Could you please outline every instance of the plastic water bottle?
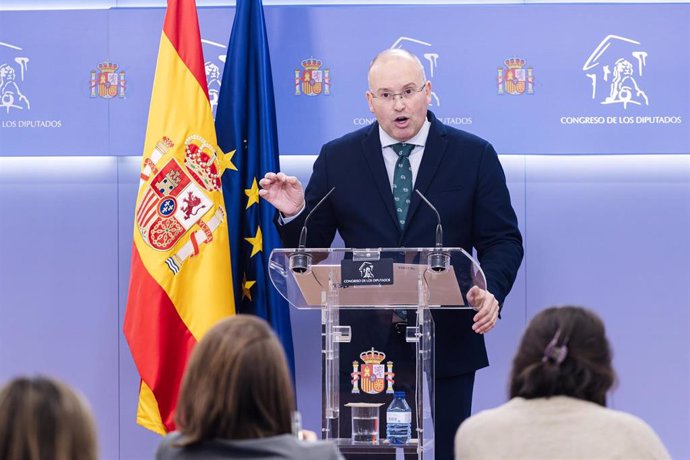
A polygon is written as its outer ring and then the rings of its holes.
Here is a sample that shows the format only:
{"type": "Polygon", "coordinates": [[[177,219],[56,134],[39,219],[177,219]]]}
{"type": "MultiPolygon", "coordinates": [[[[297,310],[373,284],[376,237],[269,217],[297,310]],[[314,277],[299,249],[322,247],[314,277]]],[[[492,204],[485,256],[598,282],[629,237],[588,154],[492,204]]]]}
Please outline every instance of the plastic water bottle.
{"type": "Polygon", "coordinates": [[[386,417],[387,425],[386,432],[388,443],[395,445],[403,445],[409,442],[411,435],[411,422],[412,416],[410,407],[406,401],[404,391],[395,391],[394,398],[387,410],[386,417]]]}

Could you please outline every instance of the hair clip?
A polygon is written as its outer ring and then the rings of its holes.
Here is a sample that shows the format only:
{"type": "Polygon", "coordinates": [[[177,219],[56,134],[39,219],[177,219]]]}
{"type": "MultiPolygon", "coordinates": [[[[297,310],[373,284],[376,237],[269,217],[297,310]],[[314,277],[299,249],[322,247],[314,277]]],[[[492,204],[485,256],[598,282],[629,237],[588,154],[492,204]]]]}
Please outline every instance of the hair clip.
{"type": "Polygon", "coordinates": [[[566,344],[568,340],[566,337],[561,346],[557,346],[557,343],[560,336],[560,329],[558,329],[552,339],[546,347],[544,351],[542,362],[546,362],[552,359],[559,366],[565,359],[567,355],[568,349],[566,344]]]}

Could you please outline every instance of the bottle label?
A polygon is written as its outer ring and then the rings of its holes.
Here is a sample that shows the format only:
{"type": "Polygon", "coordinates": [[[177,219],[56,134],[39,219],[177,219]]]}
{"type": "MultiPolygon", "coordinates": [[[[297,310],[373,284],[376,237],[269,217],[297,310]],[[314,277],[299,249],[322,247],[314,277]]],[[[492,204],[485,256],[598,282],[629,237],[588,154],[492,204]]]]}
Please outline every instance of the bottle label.
{"type": "Polygon", "coordinates": [[[411,412],[387,412],[387,423],[411,423],[411,412]]]}

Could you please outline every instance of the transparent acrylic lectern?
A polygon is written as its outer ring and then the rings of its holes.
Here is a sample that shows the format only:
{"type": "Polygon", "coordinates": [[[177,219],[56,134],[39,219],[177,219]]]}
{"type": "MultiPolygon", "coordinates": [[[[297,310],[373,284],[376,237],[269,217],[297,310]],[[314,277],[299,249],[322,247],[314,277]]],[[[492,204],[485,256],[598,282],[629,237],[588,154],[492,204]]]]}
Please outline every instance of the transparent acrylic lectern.
{"type": "MultiPolygon", "coordinates": [[[[465,296],[474,285],[486,290],[486,279],[477,261],[461,248],[301,249],[277,249],[272,252],[269,264],[270,277],[276,289],[297,309],[321,309],[322,344],[322,438],[334,440],[345,456],[382,454],[413,455],[420,459],[433,459],[434,431],[432,413],[434,406],[434,324],[431,311],[439,309],[456,309],[471,308],[465,296]],[[354,441],[350,431],[351,417],[341,417],[350,402],[369,393],[383,400],[379,415],[381,420],[386,420],[386,409],[393,396],[396,375],[410,375],[411,384],[406,399],[412,411],[412,438],[404,445],[389,443],[383,430],[367,442],[354,441]],[[346,348],[359,327],[371,329],[376,319],[371,315],[393,309],[395,313],[387,317],[408,316],[398,312],[405,310],[412,313],[399,332],[414,356],[407,361],[414,369],[405,374],[405,369],[393,371],[394,362],[383,363],[385,350],[363,349],[361,354],[362,364],[348,356],[341,357],[341,345],[346,348]],[[361,325],[357,320],[341,325],[342,317],[365,318],[361,325]]],[[[384,324],[381,334],[390,333],[384,324]]]]}

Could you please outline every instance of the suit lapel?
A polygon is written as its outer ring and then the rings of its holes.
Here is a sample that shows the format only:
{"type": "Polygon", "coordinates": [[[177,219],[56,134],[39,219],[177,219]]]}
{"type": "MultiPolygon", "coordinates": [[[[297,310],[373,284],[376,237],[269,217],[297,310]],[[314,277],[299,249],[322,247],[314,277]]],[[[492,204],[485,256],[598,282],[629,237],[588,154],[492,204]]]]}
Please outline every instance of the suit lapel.
{"type": "Polygon", "coordinates": [[[389,215],[395,225],[399,228],[390,184],[382,153],[382,148],[378,131],[378,123],[374,123],[362,141],[362,150],[365,161],[368,166],[377,189],[389,215]]]}
{"type": "MultiPolygon", "coordinates": [[[[447,145],[447,141],[444,128],[436,119],[429,111],[429,117],[431,124],[421,163],[413,189],[417,189],[427,197],[427,191],[438,169],[441,165],[446,152],[447,145]]],[[[407,217],[407,222],[412,223],[416,212],[422,200],[416,192],[413,192],[410,206],[407,217]]],[[[406,225],[407,230],[410,225],[406,225]]]]}

